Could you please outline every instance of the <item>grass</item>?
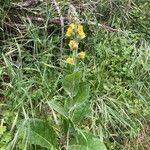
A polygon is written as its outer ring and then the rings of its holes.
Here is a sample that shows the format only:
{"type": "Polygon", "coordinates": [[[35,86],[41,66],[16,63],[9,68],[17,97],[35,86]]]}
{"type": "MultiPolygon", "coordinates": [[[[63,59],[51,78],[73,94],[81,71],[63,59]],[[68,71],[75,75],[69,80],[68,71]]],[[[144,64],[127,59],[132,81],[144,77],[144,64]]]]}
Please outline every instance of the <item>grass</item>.
{"type": "MultiPolygon", "coordinates": [[[[0,51],[1,49],[0,61],[0,149],[37,150],[52,149],[50,150],[64,149],[71,150],[86,149],[103,150],[108,149],[123,150],[121,149],[138,150],[145,150],[149,148],[149,142],[150,138],[149,134],[150,100],[150,79],[149,75],[150,71],[150,47],[149,40],[148,5],[148,1],[102,1],[95,3],[91,1],[74,2],[80,17],[84,19],[84,29],[86,32],[86,38],[79,43],[79,50],[86,50],[86,58],[82,61],[78,61],[76,72],[73,66],[65,63],[66,57],[73,55],[68,46],[69,40],[65,37],[63,41],[63,56],[60,55],[60,51],[61,29],[59,25],[49,24],[48,20],[57,16],[57,13],[53,5],[44,2],[30,9],[30,13],[18,10],[20,12],[19,19],[19,27],[15,27],[8,26],[8,23],[18,22],[15,17],[15,11],[12,15],[12,3],[8,1],[5,4],[0,1],[1,20],[0,33],[0,51]],[[103,23],[120,30],[117,32],[112,32],[96,26],[90,25],[86,22],[91,20],[99,24],[99,20],[103,23]],[[38,23],[31,20],[31,16],[37,14],[44,17],[44,22],[38,23]],[[81,8],[85,5],[84,9],[81,8]]],[[[66,16],[68,6],[66,1],[61,1],[60,6],[63,11],[62,14],[66,16]]],[[[65,31],[68,28],[66,24],[65,31]]]]}

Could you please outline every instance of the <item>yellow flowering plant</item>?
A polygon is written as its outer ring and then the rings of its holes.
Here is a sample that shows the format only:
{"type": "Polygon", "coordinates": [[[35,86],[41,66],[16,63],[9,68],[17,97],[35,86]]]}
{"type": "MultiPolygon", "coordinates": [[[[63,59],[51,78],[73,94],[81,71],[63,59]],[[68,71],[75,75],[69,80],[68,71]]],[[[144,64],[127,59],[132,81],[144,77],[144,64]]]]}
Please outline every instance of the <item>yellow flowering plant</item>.
{"type": "MultiPolygon", "coordinates": [[[[86,56],[86,52],[79,49],[79,44],[82,39],[85,38],[85,34],[82,25],[78,23],[70,23],[68,27],[66,33],[66,37],[69,39],[68,44],[70,50],[69,53],[70,53],[68,57],[67,57],[65,61],[68,65],[67,66],[66,72],[64,72],[62,82],[62,86],[68,97],[66,101],[65,102],[65,108],[68,112],[69,116],[74,124],[77,124],[82,120],[81,117],[79,117],[82,110],[80,109],[82,108],[87,110],[90,107],[89,102],[87,105],[88,97],[89,99],[90,86],[88,82],[87,83],[84,77],[84,73],[82,74],[81,72],[82,68],[80,68],[80,65],[84,64],[79,60],[84,60],[86,56]],[[68,72],[72,72],[70,73],[68,75],[68,72]]],[[[84,118],[86,115],[87,114],[82,114],[82,118],[84,118]]],[[[71,125],[70,122],[69,120],[68,125],[72,126],[71,125]]]]}
{"type": "Polygon", "coordinates": [[[72,100],[77,93],[78,89],[77,87],[80,86],[81,90],[81,91],[87,93],[84,95],[88,95],[88,91],[85,90],[88,89],[89,91],[89,85],[87,84],[81,80],[82,74],[81,75],[79,64],[80,60],[84,60],[86,56],[86,52],[79,49],[79,43],[84,37],[85,39],[85,33],[82,25],[78,23],[72,22],[74,23],[70,23],[66,31],[66,36],[69,40],[68,44],[70,51],[71,54],[66,58],[65,62],[70,66],[71,72],[74,71],[72,72],[74,73],[65,75],[65,76],[63,80],[63,87],[64,89],[72,100]],[[78,84],[81,82],[81,85],[78,84]]]}
{"type": "MultiPolygon", "coordinates": [[[[75,135],[79,135],[77,129],[79,124],[83,124],[85,117],[89,114],[90,106],[89,100],[90,86],[89,82],[85,78],[85,73],[80,71],[85,69],[79,67],[84,64],[83,61],[79,60],[84,60],[86,56],[86,52],[79,49],[79,44],[81,39],[82,40],[86,36],[84,32],[83,27],[81,24],[77,23],[71,23],[68,27],[66,34],[69,40],[68,45],[71,51],[69,51],[70,53],[65,62],[68,64],[66,69],[63,73],[62,86],[65,93],[67,97],[64,101],[64,109],[59,109],[59,107],[55,108],[60,112],[60,110],[65,117],[61,117],[66,120],[62,122],[65,128],[65,132],[67,136],[73,135],[71,130],[69,129],[73,129],[74,135],[72,138],[75,138],[75,142],[78,137],[76,139],[75,135]],[[70,73],[68,75],[68,72],[72,72],[70,73]]],[[[91,136],[91,132],[89,135],[88,134],[84,136],[91,136]]],[[[73,145],[76,144],[76,143],[73,143],[73,145]]],[[[107,149],[102,149],[105,150],[107,149]]]]}

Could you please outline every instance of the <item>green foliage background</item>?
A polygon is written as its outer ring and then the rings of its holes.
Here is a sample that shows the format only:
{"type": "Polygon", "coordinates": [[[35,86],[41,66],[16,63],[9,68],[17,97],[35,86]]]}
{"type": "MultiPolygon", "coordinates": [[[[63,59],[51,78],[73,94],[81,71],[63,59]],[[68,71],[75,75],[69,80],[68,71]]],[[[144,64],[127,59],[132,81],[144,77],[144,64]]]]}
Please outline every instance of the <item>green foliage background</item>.
{"type": "MultiPolygon", "coordinates": [[[[86,37],[79,45],[81,50],[85,50],[87,55],[85,60],[78,63],[78,71],[74,72],[72,66],[67,65],[64,60],[71,54],[68,45],[68,40],[64,36],[63,43],[63,56],[61,56],[60,49],[60,42],[62,37],[60,24],[48,21],[59,16],[56,8],[51,1],[44,0],[27,7],[23,5],[22,1],[8,0],[0,0],[0,100],[0,150],[44,150],[48,149],[53,150],[65,149],[70,150],[106,150],[121,150],[125,149],[134,150],[148,150],[150,138],[150,67],[150,4],[148,0],[95,0],[97,1],[84,0],[80,1],[76,0],[72,2],[75,7],[86,32],[86,37]],[[98,26],[98,23],[105,25],[118,30],[114,32],[110,29],[98,26]],[[95,23],[95,25],[89,24],[89,20],[95,23]],[[36,20],[38,16],[42,21],[36,20]]],[[[64,0],[58,0],[58,4],[61,10],[62,16],[67,17],[68,1],[64,0]]],[[[67,27],[67,22],[65,22],[65,32],[67,27]]]]}

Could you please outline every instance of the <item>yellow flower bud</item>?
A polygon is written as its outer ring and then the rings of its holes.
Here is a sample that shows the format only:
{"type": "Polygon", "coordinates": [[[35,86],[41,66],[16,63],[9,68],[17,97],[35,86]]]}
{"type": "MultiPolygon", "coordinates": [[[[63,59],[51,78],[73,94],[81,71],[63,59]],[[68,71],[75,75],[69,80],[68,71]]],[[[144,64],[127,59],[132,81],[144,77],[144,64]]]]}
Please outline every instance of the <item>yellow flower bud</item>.
{"type": "Polygon", "coordinates": [[[78,48],[78,42],[77,42],[74,40],[70,40],[69,45],[70,48],[73,49],[78,48]]]}
{"type": "Polygon", "coordinates": [[[82,51],[79,53],[78,54],[78,55],[80,59],[84,59],[86,55],[86,53],[82,51]]]}
{"type": "Polygon", "coordinates": [[[85,38],[85,33],[84,32],[80,32],[79,36],[81,39],[85,38]]]}
{"type": "Polygon", "coordinates": [[[83,26],[82,25],[78,25],[77,31],[79,36],[81,39],[85,38],[85,34],[83,28],[83,26]]]}
{"type": "Polygon", "coordinates": [[[70,64],[74,64],[74,59],[72,57],[68,57],[66,60],[66,63],[70,64]]]}
{"type": "Polygon", "coordinates": [[[75,29],[75,24],[73,23],[72,22],[69,26],[70,28],[75,29]]]}
{"type": "Polygon", "coordinates": [[[75,24],[73,23],[71,23],[68,28],[66,34],[67,37],[69,37],[73,35],[74,34],[75,24]]]}
{"type": "Polygon", "coordinates": [[[73,30],[70,26],[67,30],[66,35],[68,37],[72,36],[73,34],[73,30]]]}

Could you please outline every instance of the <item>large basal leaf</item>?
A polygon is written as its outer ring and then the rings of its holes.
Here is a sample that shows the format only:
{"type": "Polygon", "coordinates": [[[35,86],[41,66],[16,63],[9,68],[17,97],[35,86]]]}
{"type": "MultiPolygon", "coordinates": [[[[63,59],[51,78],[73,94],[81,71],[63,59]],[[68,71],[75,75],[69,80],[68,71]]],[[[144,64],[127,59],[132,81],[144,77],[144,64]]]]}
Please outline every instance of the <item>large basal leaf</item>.
{"type": "Polygon", "coordinates": [[[69,146],[68,150],[88,150],[86,146],[78,145],[73,145],[69,146]]]}
{"type": "Polygon", "coordinates": [[[107,150],[107,149],[105,145],[98,137],[93,135],[94,134],[83,132],[78,133],[75,137],[74,140],[72,140],[70,147],[73,146],[74,148],[75,144],[78,148],[78,146],[82,146],[86,147],[86,150],[107,150]]]}
{"type": "Polygon", "coordinates": [[[80,122],[88,113],[89,115],[90,110],[89,107],[89,103],[87,101],[89,97],[90,87],[91,86],[87,83],[83,82],[79,84],[79,89],[77,94],[73,99],[72,103],[72,107],[70,109],[70,116],[72,121],[76,124],[80,122]]]}
{"type": "Polygon", "coordinates": [[[77,73],[70,74],[65,76],[63,80],[63,87],[64,89],[71,98],[72,98],[77,94],[79,86],[81,76],[79,72],[75,72],[77,73]]]}
{"type": "Polygon", "coordinates": [[[29,144],[39,145],[40,146],[44,148],[46,148],[50,150],[57,150],[58,148],[56,137],[55,131],[54,130],[48,123],[38,119],[28,119],[30,120],[21,121],[21,123],[19,123],[18,128],[19,138],[23,139],[25,141],[27,140],[29,144]]]}
{"type": "Polygon", "coordinates": [[[89,84],[85,82],[81,82],[79,85],[78,93],[76,95],[73,99],[74,104],[79,105],[83,103],[87,100],[88,100],[89,96],[90,89],[90,85],[89,84]]]}
{"type": "Polygon", "coordinates": [[[74,124],[79,124],[87,115],[88,117],[88,115],[90,112],[90,107],[89,103],[84,103],[75,108],[73,112],[70,113],[70,117],[72,121],[74,124]]]}
{"type": "Polygon", "coordinates": [[[107,150],[106,147],[103,142],[99,141],[101,140],[97,138],[92,138],[88,140],[88,146],[89,150],[107,150]]]}

